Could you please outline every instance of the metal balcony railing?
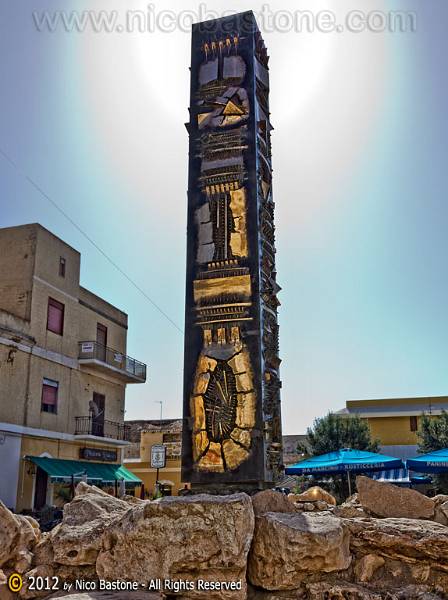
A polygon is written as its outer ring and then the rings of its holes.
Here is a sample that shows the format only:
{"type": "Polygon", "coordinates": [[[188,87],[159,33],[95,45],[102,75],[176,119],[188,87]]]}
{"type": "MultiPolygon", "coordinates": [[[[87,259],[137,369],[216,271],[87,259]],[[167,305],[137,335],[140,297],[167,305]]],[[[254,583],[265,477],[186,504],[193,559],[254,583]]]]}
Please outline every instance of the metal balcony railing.
{"type": "Polygon", "coordinates": [[[146,381],[146,364],[145,364],[118,351],[103,345],[95,341],[81,341],[79,345],[78,359],[83,361],[92,360],[99,361],[111,367],[142,381],[146,381]]]}
{"type": "Polygon", "coordinates": [[[130,425],[125,424],[108,420],[100,421],[91,416],[77,416],[75,419],[75,435],[90,435],[107,438],[125,441],[130,441],[131,428],[130,425]]]}

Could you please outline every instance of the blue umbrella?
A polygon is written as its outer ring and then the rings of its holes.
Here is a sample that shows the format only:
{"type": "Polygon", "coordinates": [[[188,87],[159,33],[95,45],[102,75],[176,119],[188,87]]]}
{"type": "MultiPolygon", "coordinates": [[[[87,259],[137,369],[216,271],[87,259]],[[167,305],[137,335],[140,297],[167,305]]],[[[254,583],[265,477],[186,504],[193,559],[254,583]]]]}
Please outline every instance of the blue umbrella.
{"type": "Polygon", "coordinates": [[[407,459],[406,464],[407,464],[407,468],[417,472],[430,473],[437,473],[448,472],[448,448],[440,450],[418,456],[411,459],[407,459]]]}
{"type": "Polygon", "coordinates": [[[382,471],[390,469],[401,469],[405,466],[402,460],[397,458],[375,453],[359,450],[355,450],[346,448],[333,452],[313,457],[290,466],[285,469],[286,475],[327,475],[347,473],[350,488],[349,472],[365,472],[382,471]]]}

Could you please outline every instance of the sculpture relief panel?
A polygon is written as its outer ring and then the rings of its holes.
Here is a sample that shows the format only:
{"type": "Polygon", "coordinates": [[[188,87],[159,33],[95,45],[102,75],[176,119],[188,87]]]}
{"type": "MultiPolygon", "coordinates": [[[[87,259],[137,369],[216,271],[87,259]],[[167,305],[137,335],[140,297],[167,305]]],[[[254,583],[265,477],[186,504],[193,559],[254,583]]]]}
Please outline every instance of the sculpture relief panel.
{"type": "Polygon", "coordinates": [[[186,337],[199,328],[201,342],[195,360],[190,362],[189,347],[186,341],[186,364],[189,370],[185,379],[190,455],[183,461],[193,481],[201,481],[201,475],[218,474],[224,482],[225,476],[244,472],[252,480],[272,479],[281,469],[281,448],[278,444],[281,427],[279,405],[277,295],[280,288],[276,285],[273,210],[271,184],[269,112],[267,102],[268,86],[267,57],[261,37],[255,29],[249,36],[240,34],[237,15],[228,19],[237,24],[231,33],[197,34],[196,51],[200,60],[193,59],[190,119],[190,201],[192,205],[189,253],[192,277],[187,282],[187,326],[186,337]],[[247,467],[251,460],[256,467],[247,467]]]}

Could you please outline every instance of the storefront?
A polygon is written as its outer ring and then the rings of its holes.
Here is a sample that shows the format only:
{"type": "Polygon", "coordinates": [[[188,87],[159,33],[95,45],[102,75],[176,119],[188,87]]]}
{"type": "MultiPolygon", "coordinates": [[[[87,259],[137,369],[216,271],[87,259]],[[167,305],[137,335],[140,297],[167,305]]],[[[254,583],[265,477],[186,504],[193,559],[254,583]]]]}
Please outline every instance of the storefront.
{"type": "Polygon", "coordinates": [[[142,481],[122,465],[84,461],[60,459],[37,456],[24,456],[26,470],[34,477],[33,509],[38,510],[47,505],[61,506],[72,499],[76,485],[81,481],[85,481],[91,485],[95,485],[113,495],[118,496],[128,492],[134,493],[136,486],[141,486],[142,481]]]}

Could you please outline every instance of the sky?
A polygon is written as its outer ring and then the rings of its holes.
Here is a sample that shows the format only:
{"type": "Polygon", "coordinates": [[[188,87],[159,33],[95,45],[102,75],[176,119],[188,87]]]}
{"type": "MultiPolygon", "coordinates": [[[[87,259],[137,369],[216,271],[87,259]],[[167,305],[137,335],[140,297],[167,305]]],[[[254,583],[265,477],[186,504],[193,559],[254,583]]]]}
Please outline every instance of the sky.
{"type": "MultiPolygon", "coordinates": [[[[282,31],[282,19],[263,33],[270,54],[272,139],[276,211],[278,279],[281,286],[280,333],[283,429],[286,434],[303,433],[315,418],[343,407],[348,399],[443,395],[448,393],[447,161],[448,103],[446,65],[448,4],[442,0],[362,0],[280,0],[266,5],[271,12],[331,10],[342,23],[349,11],[415,11],[416,31],[310,32],[282,31]]],[[[158,418],[162,400],[164,418],[181,417],[188,143],[184,122],[188,120],[190,40],[187,26],[141,31],[39,31],[31,13],[62,9],[57,0],[0,0],[0,228],[38,221],[82,253],[81,284],[129,313],[128,354],[148,364],[148,382],[143,385],[129,385],[126,394],[126,419],[158,418]],[[88,237],[145,292],[145,296],[109,262],[88,237]]],[[[161,3],[132,0],[65,0],[64,12],[116,10],[120,24],[130,9],[159,15],[162,10],[173,10],[177,20],[182,9],[200,14],[200,3],[172,0],[161,3]]],[[[263,2],[207,1],[207,10],[261,11],[263,2]]]]}

